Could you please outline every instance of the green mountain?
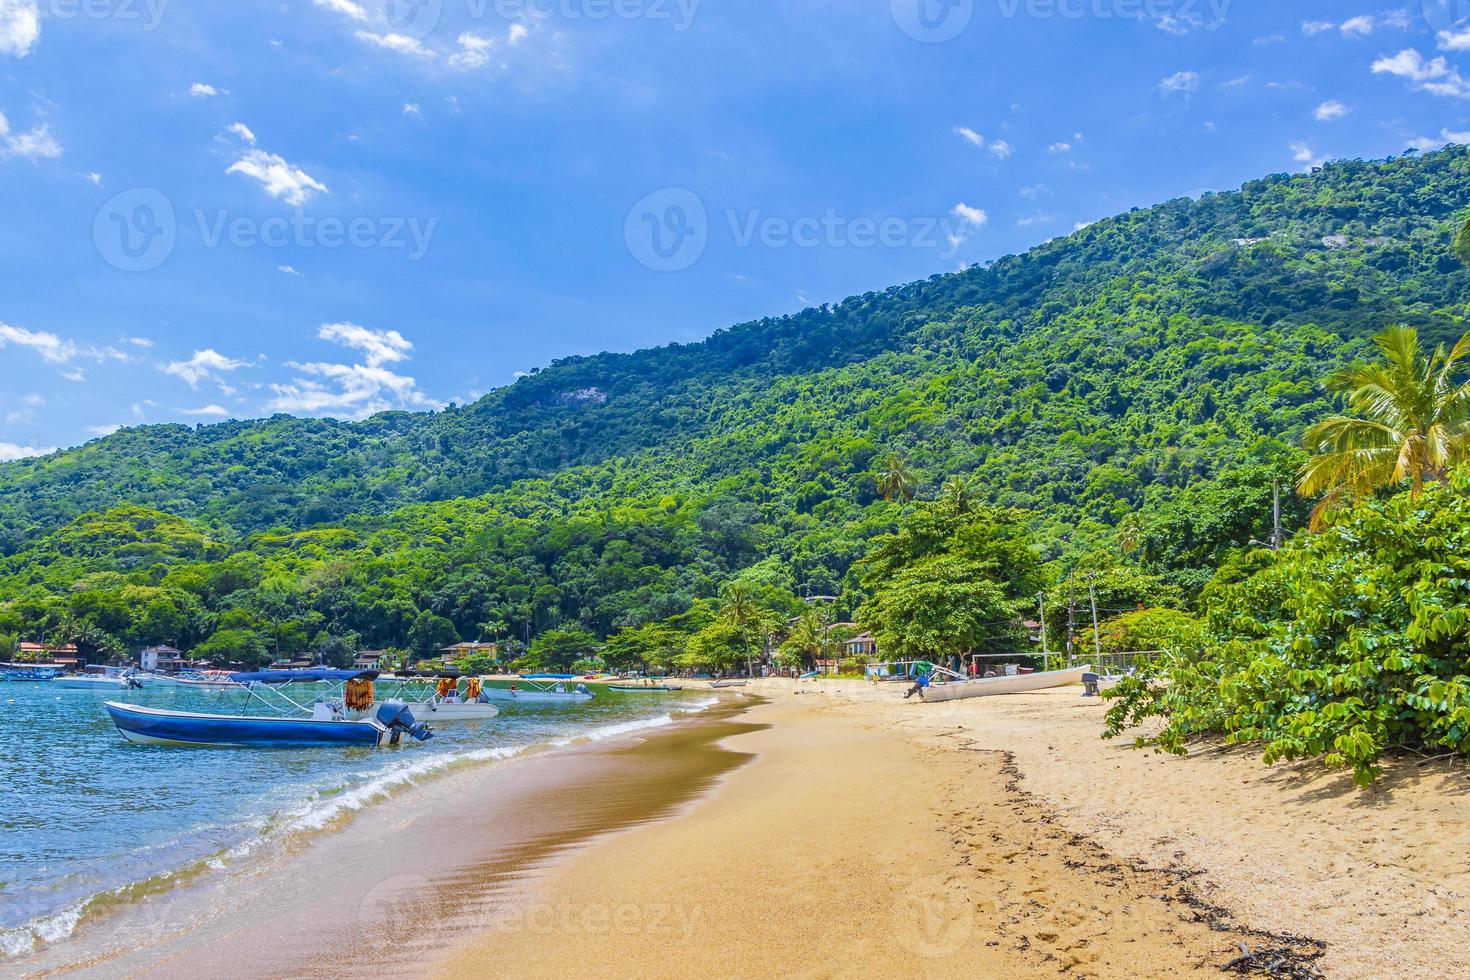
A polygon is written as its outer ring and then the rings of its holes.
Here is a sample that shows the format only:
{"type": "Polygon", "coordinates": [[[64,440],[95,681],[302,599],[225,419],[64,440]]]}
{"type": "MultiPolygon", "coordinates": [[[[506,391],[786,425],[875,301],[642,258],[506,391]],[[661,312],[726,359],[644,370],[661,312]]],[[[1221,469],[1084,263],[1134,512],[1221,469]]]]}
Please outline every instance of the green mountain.
{"type": "Polygon", "coordinates": [[[0,633],[29,631],[68,616],[124,643],[265,637],[282,649],[350,633],[372,645],[425,646],[435,635],[529,634],[575,622],[601,635],[685,612],[742,570],[775,588],[835,594],[854,590],[851,568],[871,537],[892,528],[902,505],[879,499],[873,474],[880,456],[901,452],[929,497],[947,477],[964,476],[981,502],[1025,511],[1044,558],[1059,568],[1126,543],[1151,574],[1191,595],[1233,549],[1269,532],[1270,482],[1291,475],[1298,432],[1331,409],[1319,382],[1327,369],[1363,352],[1365,338],[1390,323],[1411,323],[1432,340],[1460,334],[1470,278],[1449,253],[1456,218],[1470,207],[1470,151],[1458,148],[1423,156],[1332,164],[1313,174],[1271,176],[1232,192],[1131,211],[1014,257],[788,316],[738,325],[697,344],[562,360],[471,405],[430,414],[386,413],[355,424],[285,417],[198,427],[136,427],[48,457],[0,465],[0,633]]]}

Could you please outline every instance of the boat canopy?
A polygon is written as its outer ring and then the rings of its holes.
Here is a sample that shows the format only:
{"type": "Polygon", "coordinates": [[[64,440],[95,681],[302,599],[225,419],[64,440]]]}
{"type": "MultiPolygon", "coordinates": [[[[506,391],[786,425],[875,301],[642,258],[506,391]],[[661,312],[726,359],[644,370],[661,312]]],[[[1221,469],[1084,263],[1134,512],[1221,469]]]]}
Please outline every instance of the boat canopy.
{"type": "Polygon", "coordinates": [[[258,683],[272,685],[278,685],[296,682],[331,681],[350,681],[356,679],[374,680],[379,676],[379,672],[374,670],[363,670],[322,668],[318,669],[284,670],[235,673],[230,674],[230,680],[239,684],[258,683]]]}
{"type": "Polygon", "coordinates": [[[568,673],[533,673],[520,675],[522,679],[529,680],[569,680],[576,679],[579,675],[568,673]]]}

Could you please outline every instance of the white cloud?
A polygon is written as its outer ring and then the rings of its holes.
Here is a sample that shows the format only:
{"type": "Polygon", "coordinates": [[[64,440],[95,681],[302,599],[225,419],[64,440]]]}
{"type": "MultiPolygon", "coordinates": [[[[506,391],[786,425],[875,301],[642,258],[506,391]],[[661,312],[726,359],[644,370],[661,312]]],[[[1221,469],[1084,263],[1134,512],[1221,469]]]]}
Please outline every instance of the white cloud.
{"type": "Polygon", "coordinates": [[[171,362],[159,366],[165,373],[178,377],[187,382],[191,388],[197,388],[200,381],[208,379],[226,387],[218,376],[219,372],[227,372],[250,366],[249,362],[230,358],[212,349],[196,350],[189,360],[171,362]]]}
{"type": "Polygon", "coordinates": [[[86,379],[85,369],[78,367],[61,372],[61,377],[66,380],[78,383],[84,382],[86,379]]]}
{"type": "Polygon", "coordinates": [[[357,39],[397,53],[425,58],[434,58],[434,52],[424,47],[419,40],[410,36],[392,32],[384,34],[363,30],[355,33],[357,39]]]}
{"type": "Polygon", "coordinates": [[[125,338],[128,344],[144,349],[148,349],[154,347],[154,342],[149,338],[138,336],[125,338]]]}
{"type": "Polygon", "coordinates": [[[955,126],[953,132],[957,135],[974,146],[981,147],[985,145],[985,138],[979,133],[969,127],[961,126],[955,126]]]}
{"type": "Polygon", "coordinates": [[[1004,140],[994,140],[989,144],[988,151],[998,158],[1003,160],[1009,158],[1013,152],[1013,146],[1004,140]]]}
{"type": "Polygon", "coordinates": [[[1438,32],[1438,42],[1440,49],[1457,52],[1470,51],[1470,25],[1466,25],[1458,30],[1453,31],[1447,30],[1438,32]]]}
{"type": "Polygon", "coordinates": [[[234,122],[228,128],[229,132],[234,134],[251,145],[255,145],[257,141],[255,134],[248,126],[241,122],[234,122]]]}
{"type": "Polygon", "coordinates": [[[955,205],[951,213],[973,227],[981,227],[988,223],[988,214],[985,210],[972,207],[962,202],[955,205]]]}
{"type": "Polygon", "coordinates": [[[394,408],[431,408],[439,405],[418,390],[415,379],[378,367],[324,363],[292,363],[291,367],[309,377],[296,377],[291,384],[271,384],[275,396],[268,405],[269,410],[295,413],[343,415],[358,418],[394,408]],[[324,384],[315,378],[324,379],[331,384],[324,384]]]}
{"type": "Polygon", "coordinates": [[[328,188],[304,171],[290,164],[281,156],[253,148],[228,168],[226,173],[238,173],[256,180],[270,196],[281,199],[294,206],[302,206],[314,192],[328,193],[328,188]]]}
{"type": "Polygon", "coordinates": [[[1302,164],[1307,171],[1320,166],[1325,162],[1325,158],[1317,156],[1306,142],[1295,142],[1290,145],[1290,149],[1296,162],[1302,164]]]}
{"type": "Polygon", "coordinates": [[[460,34],[457,40],[460,49],[449,56],[448,62],[451,67],[468,69],[479,68],[488,63],[494,39],[471,32],[465,32],[460,34]]]}
{"type": "Polygon", "coordinates": [[[403,115],[418,117],[422,116],[421,108],[419,104],[415,103],[405,103],[402,108],[403,115]]]}
{"type": "Polygon", "coordinates": [[[1313,36],[1318,34],[1336,30],[1337,26],[1334,22],[1326,21],[1307,21],[1302,23],[1301,29],[1303,33],[1309,36],[1313,36]]]}
{"type": "Polygon", "coordinates": [[[230,414],[229,410],[217,404],[210,404],[199,408],[189,409],[180,409],[181,414],[193,416],[205,416],[224,417],[230,414]]]}
{"type": "Polygon", "coordinates": [[[1048,152],[1054,154],[1063,154],[1070,153],[1073,149],[1072,144],[1060,141],[1051,144],[1048,148],[1048,152]]]}
{"type": "Polygon", "coordinates": [[[277,267],[279,271],[285,274],[297,277],[303,277],[304,274],[289,264],[282,264],[277,267]]]}
{"type": "Polygon", "coordinates": [[[1318,121],[1328,122],[1340,119],[1348,115],[1351,110],[1342,102],[1338,100],[1329,100],[1318,106],[1313,114],[1318,121]]]}
{"type": "Polygon", "coordinates": [[[42,123],[23,133],[12,132],[8,119],[0,112],[0,158],[17,157],[28,159],[53,158],[60,156],[63,149],[50,133],[48,124],[42,123]]]}
{"type": "Polygon", "coordinates": [[[0,462],[47,455],[56,451],[56,447],[47,447],[25,446],[7,442],[0,442],[0,462]]]}
{"type": "Polygon", "coordinates": [[[342,14],[354,20],[364,21],[368,19],[366,12],[360,5],[350,0],[313,0],[317,6],[342,14]]]}
{"type": "Polygon", "coordinates": [[[1194,71],[1181,71],[1162,80],[1158,86],[1164,94],[1169,95],[1180,93],[1190,94],[1198,90],[1200,82],[1200,75],[1194,71]]]}
{"type": "Polygon", "coordinates": [[[1375,31],[1376,23],[1373,17],[1365,15],[1361,15],[1349,19],[1339,26],[1339,30],[1342,35],[1350,37],[1367,37],[1375,31]]]}
{"type": "Polygon", "coordinates": [[[67,363],[76,357],[81,351],[75,344],[49,332],[32,331],[0,322],[0,349],[12,345],[30,348],[40,355],[43,360],[49,363],[60,364],[67,363]]]}
{"type": "Polygon", "coordinates": [[[89,172],[83,175],[85,178],[96,186],[100,186],[102,178],[102,174],[98,172],[89,172]]]}
{"type": "Polygon", "coordinates": [[[409,359],[413,344],[395,330],[379,331],[348,322],[322,324],[318,331],[318,337],[361,352],[368,366],[376,367],[409,359]]]}
{"type": "Polygon", "coordinates": [[[523,24],[512,24],[507,33],[507,42],[511,45],[517,45],[527,38],[529,34],[529,29],[523,24]]]}
{"type": "Polygon", "coordinates": [[[1408,146],[1415,149],[1426,152],[1440,149],[1449,144],[1465,145],[1470,144],[1470,132],[1456,132],[1446,128],[1441,130],[1439,138],[1419,137],[1409,142],[1408,146]]]}
{"type": "Polygon", "coordinates": [[[36,0],[0,0],[0,53],[22,58],[30,52],[40,35],[40,17],[36,0]]]}
{"type": "Polygon", "coordinates": [[[191,86],[190,93],[192,97],[207,98],[228,94],[228,90],[223,90],[209,84],[200,82],[196,82],[191,86]]]}
{"type": "Polygon", "coordinates": [[[102,437],[108,436],[118,431],[122,428],[121,424],[110,424],[85,427],[85,431],[95,436],[102,437]]]}
{"type": "Polygon", "coordinates": [[[1470,98],[1470,84],[1442,57],[1427,59],[1413,48],[1404,50],[1393,56],[1380,58],[1372,64],[1372,71],[1376,74],[1391,74],[1408,80],[1419,90],[1440,96],[1470,98]]]}

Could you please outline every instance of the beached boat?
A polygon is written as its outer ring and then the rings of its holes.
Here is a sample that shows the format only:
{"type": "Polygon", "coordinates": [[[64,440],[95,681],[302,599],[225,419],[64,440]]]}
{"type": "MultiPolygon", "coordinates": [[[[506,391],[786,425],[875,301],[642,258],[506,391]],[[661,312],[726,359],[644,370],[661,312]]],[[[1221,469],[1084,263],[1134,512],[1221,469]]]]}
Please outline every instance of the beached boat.
{"type": "Polygon", "coordinates": [[[304,671],[269,671],[233,674],[230,679],[242,690],[274,710],[294,709],[295,717],[265,717],[166,710],[110,701],[105,706],[120,733],[130,742],[154,745],[276,747],[330,745],[383,746],[399,744],[405,734],[420,742],[434,737],[430,727],[416,720],[406,704],[394,700],[371,706],[371,683],[378,675],[373,671],[319,669],[304,671]],[[304,681],[339,683],[347,688],[346,702],[318,701],[308,709],[280,689],[286,685],[304,681]],[[350,717],[354,703],[363,717],[350,717]],[[368,704],[357,702],[366,695],[368,704]]]}
{"type": "Polygon", "coordinates": [[[683,686],[657,685],[609,685],[609,690],[624,693],[664,693],[681,691],[683,686]]]}
{"type": "Polygon", "coordinates": [[[1030,692],[1081,684],[1084,675],[1093,669],[1088,665],[1063,670],[988,678],[960,679],[958,675],[950,675],[956,679],[932,683],[920,691],[922,700],[926,702],[937,702],[1030,692]]]}
{"type": "Polygon", "coordinates": [[[719,681],[711,681],[709,686],[713,689],[736,688],[744,687],[748,686],[748,682],[743,680],[721,680],[719,681]]]}
{"type": "Polygon", "coordinates": [[[533,685],[528,687],[513,685],[509,688],[504,688],[485,686],[482,691],[482,696],[494,701],[533,704],[564,703],[582,703],[593,699],[594,694],[581,683],[569,689],[565,684],[560,683],[553,685],[533,685]]]}

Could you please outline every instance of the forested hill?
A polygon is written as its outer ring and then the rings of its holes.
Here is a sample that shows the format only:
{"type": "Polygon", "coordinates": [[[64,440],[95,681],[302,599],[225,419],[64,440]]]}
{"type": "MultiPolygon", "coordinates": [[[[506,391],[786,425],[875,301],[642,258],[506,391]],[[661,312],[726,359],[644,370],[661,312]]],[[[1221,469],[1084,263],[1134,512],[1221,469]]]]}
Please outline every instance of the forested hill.
{"type": "Polygon", "coordinates": [[[285,417],[198,427],[168,425],[133,428],[48,457],[0,465],[0,554],[13,554],[81,514],[127,501],[181,516],[224,537],[321,526],[425,503],[505,491],[533,478],[560,481],[563,496],[634,494],[658,488],[751,502],[775,525],[789,514],[845,515],[872,503],[871,460],[885,448],[903,450],[930,485],[953,473],[975,473],[982,497],[1012,505],[1046,509],[1057,527],[1085,517],[1107,527],[1137,507],[1157,484],[1160,506],[1198,479],[1269,455],[1259,440],[1279,446],[1322,410],[1319,369],[1353,351],[1355,342],[1392,322],[1412,323],[1433,339],[1457,332],[1470,281],[1448,252],[1453,219],[1470,205],[1470,152],[1455,148],[1419,157],[1332,164],[1313,174],[1267,177],[1234,192],[1176,201],[1110,218],[1022,255],[789,316],[738,325],[697,344],[564,360],[472,404],[430,414],[386,413],[355,424],[285,417]]]}

